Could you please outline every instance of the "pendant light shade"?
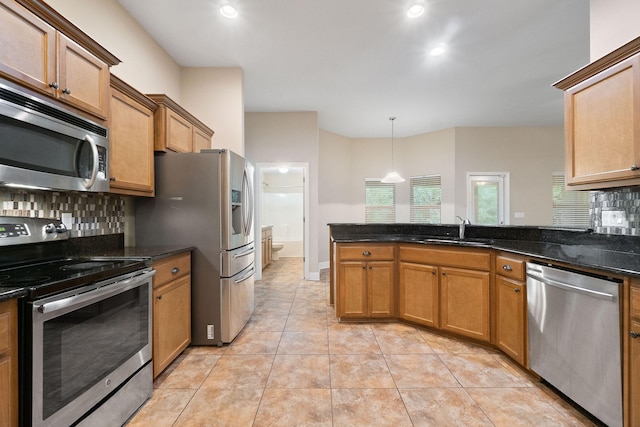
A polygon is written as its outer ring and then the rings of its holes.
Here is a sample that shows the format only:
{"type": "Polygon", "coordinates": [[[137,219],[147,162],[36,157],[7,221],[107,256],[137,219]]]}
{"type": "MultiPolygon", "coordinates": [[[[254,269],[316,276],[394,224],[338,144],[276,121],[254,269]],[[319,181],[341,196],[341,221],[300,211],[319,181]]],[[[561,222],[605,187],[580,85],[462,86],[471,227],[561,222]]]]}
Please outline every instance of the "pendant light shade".
{"type": "Polygon", "coordinates": [[[394,169],[394,121],[397,117],[390,117],[389,119],[391,122],[391,142],[392,148],[391,156],[392,162],[392,170],[383,178],[381,180],[382,183],[398,183],[403,182],[406,180],[400,176],[394,169]]]}

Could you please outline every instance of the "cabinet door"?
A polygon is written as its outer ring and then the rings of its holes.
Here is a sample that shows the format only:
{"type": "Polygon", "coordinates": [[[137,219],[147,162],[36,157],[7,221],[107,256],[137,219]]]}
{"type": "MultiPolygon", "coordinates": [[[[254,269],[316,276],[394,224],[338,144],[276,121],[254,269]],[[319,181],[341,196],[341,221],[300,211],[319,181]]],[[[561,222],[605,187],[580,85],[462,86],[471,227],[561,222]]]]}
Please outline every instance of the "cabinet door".
{"type": "Polygon", "coordinates": [[[400,262],[399,267],[399,317],[406,320],[425,325],[435,327],[439,327],[439,292],[437,267],[428,265],[404,262],[400,262]]]}
{"type": "Polygon", "coordinates": [[[193,132],[191,123],[175,112],[170,109],[166,109],[166,134],[167,138],[166,143],[166,147],[171,150],[178,152],[192,152],[193,148],[193,132]]]}
{"type": "Polygon", "coordinates": [[[566,171],[567,185],[586,184],[640,178],[640,172],[635,168],[640,166],[640,129],[638,113],[640,109],[640,55],[636,55],[571,88],[565,93],[566,171]]]}
{"type": "Polygon", "coordinates": [[[17,343],[18,339],[17,324],[17,304],[16,299],[0,302],[0,397],[0,426],[18,426],[18,364],[17,343]]]}
{"type": "MultiPolygon", "coordinates": [[[[640,426],[640,336],[635,337],[630,339],[630,376],[629,380],[630,388],[630,426],[640,426]]],[[[640,321],[632,321],[630,324],[630,331],[640,335],[640,321]]]]}
{"type": "Polygon", "coordinates": [[[108,66],[83,48],[62,34],[58,32],[59,64],[59,89],[58,96],[65,101],[74,105],[101,118],[106,118],[108,113],[110,76],[108,66]]]}
{"type": "Polygon", "coordinates": [[[191,276],[187,275],[166,284],[153,292],[154,299],[153,310],[153,364],[154,378],[160,374],[188,345],[191,340],[191,324],[190,320],[191,302],[191,276]]]}
{"type": "Polygon", "coordinates": [[[10,1],[0,3],[0,41],[0,74],[10,79],[25,84],[38,91],[53,95],[55,90],[49,86],[57,81],[56,66],[56,30],[15,2],[10,1]]]}
{"type": "Polygon", "coordinates": [[[109,166],[111,182],[110,187],[112,193],[153,196],[154,192],[154,162],[153,158],[154,144],[154,112],[112,87],[109,118],[110,138],[109,166]]]}
{"type": "Polygon", "coordinates": [[[338,317],[364,318],[367,314],[367,274],[366,263],[355,261],[341,261],[338,266],[339,276],[338,296],[336,311],[338,317]]]}
{"type": "Polygon", "coordinates": [[[198,153],[203,149],[211,149],[211,137],[198,128],[194,126],[193,129],[193,152],[198,153]]]}
{"type": "Polygon", "coordinates": [[[461,269],[447,268],[442,267],[441,272],[441,321],[442,329],[480,340],[489,341],[490,337],[489,328],[490,321],[489,308],[489,292],[490,276],[489,272],[461,269]]]}
{"type": "Polygon", "coordinates": [[[522,365],[525,365],[525,350],[526,336],[525,287],[524,283],[497,276],[496,275],[495,286],[496,324],[496,345],[507,354],[522,365]]]}
{"type": "Polygon", "coordinates": [[[394,292],[395,274],[394,261],[374,261],[367,263],[367,270],[368,316],[372,317],[389,318],[395,315],[394,307],[395,303],[394,292]]]}

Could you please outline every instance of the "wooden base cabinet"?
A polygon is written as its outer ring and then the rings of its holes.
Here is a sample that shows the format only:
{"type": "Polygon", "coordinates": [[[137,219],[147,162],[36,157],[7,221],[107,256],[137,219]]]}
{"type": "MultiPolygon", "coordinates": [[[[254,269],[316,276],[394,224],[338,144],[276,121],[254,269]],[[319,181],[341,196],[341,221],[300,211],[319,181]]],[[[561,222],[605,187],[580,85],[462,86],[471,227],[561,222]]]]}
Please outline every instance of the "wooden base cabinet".
{"type": "Polygon", "coordinates": [[[0,410],[0,426],[18,426],[18,358],[17,349],[18,345],[17,310],[17,300],[14,299],[0,302],[0,410]]]}
{"type": "Polygon", "coordinates": [[[191,342],[191,284],[190,265],[191,261],[190,252],[161,260],[153,264],[156,273],[154,277],[153,292],[153,370],[155,379],[191,342]]]}
{"type": "Polygon", "coordinates": [[[385,245],[359,245],[339,244],[338,249],[338,265],[336,313],[339,318],[393,318],[395,314],[395,274],[394,247],[385,245]]]}
{"type": "Polygon", "coordinates": [[[525,264],[523,259],[498,255],[495,264],[496,277],[494,283],[495,335],[494,344],[521,365],[526,366],[527,357],[526,310],[526,297],[525,264]]]}
{"type": "Polygon", "coordinates": [[[437,328],[483,341],[490,341],[490,313],[489,309],[490,267],[490,255],[488,251],[476,251],[462,248],[433,247],[421,245],[401,245],[399,249],[399,317],[420,324],[437,328]]]}
{"type": "Polygon", "coordinates": [[[490,335],[489,290],[490,280],[490,273],[486,272],[456,268],[444,268],[440,268],[441,289],[441,329],[483,341],[489,341],[490,335]]]}
{"type": "Polygon", "coordinates": [[[261,241],[262,257],[262,271],[271,263],[272,259],[272,245],[273,239],[271,226],[264,226],[261,231],[262,237],[261,241]]]}
{"type": "Polygon", "coordinates": [[[635,427],[640,425],[640,282],[634,280],[630,293],[630,311],[629,334],[629,402],[628,408],[629,414],[629,426],[635,427]]]}
{"type": "Polygon", "coordinates": [[[434,266],[402,261],[399,264],[399,317],[409,321],[427,326],[438,328],[440,327],[439,314],[439,281],[438,268],[434,266]]]}

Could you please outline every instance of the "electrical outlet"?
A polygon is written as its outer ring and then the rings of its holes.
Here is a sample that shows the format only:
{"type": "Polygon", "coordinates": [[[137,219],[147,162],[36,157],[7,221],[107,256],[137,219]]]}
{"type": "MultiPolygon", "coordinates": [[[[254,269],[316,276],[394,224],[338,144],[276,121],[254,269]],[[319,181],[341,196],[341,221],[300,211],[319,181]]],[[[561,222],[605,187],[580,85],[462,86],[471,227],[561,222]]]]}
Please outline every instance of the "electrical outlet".
{"type": "Polygon", "coordinates": [[[628,222],[626,218],[626,212],[618,210],[603,210],[602,213],[602,227],[620,227],[624,228],[628,227],[628,222]]]}
{"type": "Polygon", "coordinates": [[[523,212],[515,212],[514,214],[514,218],[519,219],[525,218],[525,213],[523,212]]]}

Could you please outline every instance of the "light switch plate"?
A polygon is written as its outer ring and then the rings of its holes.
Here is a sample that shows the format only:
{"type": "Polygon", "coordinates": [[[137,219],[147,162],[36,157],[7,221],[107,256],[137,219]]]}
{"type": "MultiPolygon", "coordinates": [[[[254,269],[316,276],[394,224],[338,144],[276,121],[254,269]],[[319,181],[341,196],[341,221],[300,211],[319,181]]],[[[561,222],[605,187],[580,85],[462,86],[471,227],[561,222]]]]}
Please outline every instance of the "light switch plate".
{"type": "Polygon", "coordinates": [[[619,210],[606,210],[602,212],[602,227],[628,227],[628,222],[626,218],[626,212],[619,210]]]}

